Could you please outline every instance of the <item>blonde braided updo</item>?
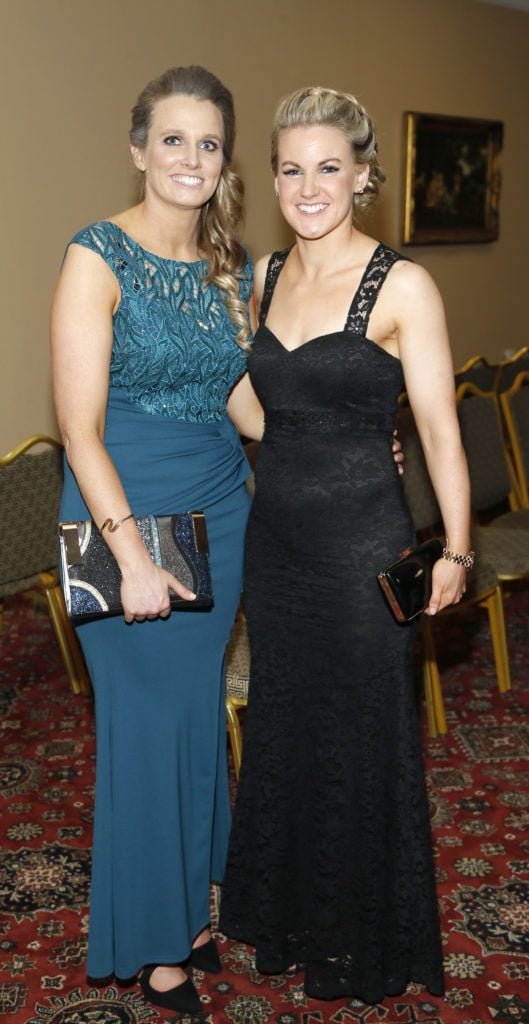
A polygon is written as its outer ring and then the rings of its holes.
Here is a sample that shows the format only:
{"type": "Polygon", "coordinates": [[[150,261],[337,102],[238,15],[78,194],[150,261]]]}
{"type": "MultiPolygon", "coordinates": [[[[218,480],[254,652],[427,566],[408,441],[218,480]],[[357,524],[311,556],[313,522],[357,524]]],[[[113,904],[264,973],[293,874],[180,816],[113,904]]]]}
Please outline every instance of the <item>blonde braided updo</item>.
{"type": "Polygon", "coordinates": [[[141,149],[146,146],[154,108],[159,101],[173,95],[183,95],[213,103],[221,113],[223,124],[223,168],[217,189],[209,201],[201,210],[198,235],[198,247],[208,260],[209,270],[206,280],[223,290],[228,314],[232,322],[238,329],[236,340],[240,347],[248,350],[251,332],[247,304],[240,298],[239,282],[248,257],[235,233],[242,220],[244,188],[241,179],[230,167],[235,139],[235,114],[232,94],[215,75],[200,66],[171,67],[145,86],[132,110],[132,120],[129,135],[131,144],[141,149]]]}
{"type": "Polygon", "coordinates": [[[355,208],[364,209],[374,202],[385,179],[385,175],[379,163],[375,124],[365,109],[355,96],[333,89],[314,86],[299,89],[282,99],[277,109],[273,125],[271,140],[271,161],[275,175],[278,167],[278,144],[280,132],[288,128],[321,125],[340,129],[348,139],[355,164],[369,166],[369,177],[363,193],[354,194],[355,208]]]}

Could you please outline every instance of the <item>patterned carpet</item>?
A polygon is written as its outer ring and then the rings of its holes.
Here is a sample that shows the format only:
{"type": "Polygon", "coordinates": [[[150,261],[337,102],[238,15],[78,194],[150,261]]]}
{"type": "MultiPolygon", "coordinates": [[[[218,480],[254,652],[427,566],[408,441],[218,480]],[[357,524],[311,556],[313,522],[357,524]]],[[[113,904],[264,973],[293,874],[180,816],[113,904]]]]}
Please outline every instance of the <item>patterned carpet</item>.
{"type": "MultiPolygon", "coordinates": [[[[446,999],[432,999],[420,985],[411,986],[403,996],[372,1008],[352,999],[323,1004],[303,996],[300,974],[265,977],[254,971],[250,949],[219,937],[224,970],[221,976],[194,975],[206,1012],[217,1024],[350,1024],[488,1024],[529,1024],[529,594],[529,588],[520,587],[506,601],[513,688],[507,696],[498,695],[486,620],[480,611],[437,624],[438,646],[445,653],[442,668],[449,734],[444,740],[424,740],[445,948],[446,999]]],[[[92,708],[89,699],[70,695],[45,609],[27,600],[14,598],[5,604],[0,655],[0,836],[0,1015],[14,1024],[151,1024],[177,1019],[145,1003],[138,988],[90,988],[85,981],[85,961],[94,761],[92,708]]],[[[211,895],[215,915],[217,893],[211,895]]]]}

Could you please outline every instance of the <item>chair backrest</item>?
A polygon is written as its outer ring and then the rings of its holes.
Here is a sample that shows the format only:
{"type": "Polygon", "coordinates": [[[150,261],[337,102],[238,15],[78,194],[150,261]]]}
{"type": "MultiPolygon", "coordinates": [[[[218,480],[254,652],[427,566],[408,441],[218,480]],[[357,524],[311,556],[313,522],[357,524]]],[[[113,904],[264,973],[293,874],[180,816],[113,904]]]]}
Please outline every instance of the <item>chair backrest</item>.
{"type": "Polygon", "coordinates": [[[514,472],[510,463],[505,447],[502,431],[497,397],[495,393],[482,391],[473,384],[468,382],[460,385],[456,393],[458,413],[463,445],[467,457],[471,487],[471,499],[472,509],[476,512],[487,512],[508,499],[511,509],[516,507],[514,472]]]}
{"type": "Polygon", "coordinates": [[[397,413],[397,426],[399,439],[402,445],[405,457],[404,472],[402,479],[406,498],[416,531],[421,532],[435,526],[441,522],[441,515],[435,494],[430,480],[422,447],[411,408],[402,404],[397,413]]]}
{"type": "Polygon", "coordinates": [[[63,477],[62,447],[53,439],[40,434],[22,444],[0,460],[0,597],[23,591],[31,582],[31,578],[40,572],[55,568],[57,564],[57,521],[63,477]],[[30,455],[28,450],[38,444],[47,444],[46,449],[30,455]]]}
{"type": "Polygon", "coordinates": [[[529,370],[518,374],[512,386],[500,395],[501,404],[515,466],[520,497],[524,506],[529,507],[529,370]]]}
{"type": "Polygon", "coordinates": [[[484,391],[493,391],[495,388],[495,384],[499,369],[498,364],[490,364],[484,356],[474,356],[465,363],[463,367],[455,371],[455,384],[456,388],[466,382],[472,382],[479,388],[484,391]]]}
{"type": "Polygon", "coordinates": [[[529,347],[525,346],[517,351],[510,359],[504,361],[499,364],[497,377],[495,387],[497,394],[501,394],[506,391],[510,390],[519,374],[524,371],[529,371],[529,347]]]}

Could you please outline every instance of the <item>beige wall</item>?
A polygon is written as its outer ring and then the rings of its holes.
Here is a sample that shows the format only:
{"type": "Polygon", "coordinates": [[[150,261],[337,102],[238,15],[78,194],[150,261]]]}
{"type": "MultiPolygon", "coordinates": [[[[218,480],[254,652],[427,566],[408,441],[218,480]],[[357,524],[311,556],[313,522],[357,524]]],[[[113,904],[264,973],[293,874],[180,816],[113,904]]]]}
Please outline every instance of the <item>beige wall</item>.
{"type": "Polygon", "coordinates": [[[143,83],[173,63],[202,63],[214,70],[234,90],[239,116],[238,165],[246,180],[248,207],[246,238],[255,255],[286,242],[275,204],[268,166],[268,129],[278,96],[304,83],[319,82],[357,92],[377,120],[388,182],[380,207],[368,225],[370,232],[396,246],[400,245],[402,113],[407,109],[499,119],[505,122],[501,238],[496,244],[414,248],[408,251],[434,274],[445,298],[456,363],[478,351],[495,360],[507,349],[529,342],[522,301],[527,285],[529,126],[529,15],[465,0],[191,0],[0,0],[3,152],[2,325],[2,375],[0,385],[0,453],[34,431],[56,431],[51,407],[47,337],[47,307],[66,241],[82,225],[121,210],[131,202],[133,179],[127,151],[128,113],[143,83]]]}

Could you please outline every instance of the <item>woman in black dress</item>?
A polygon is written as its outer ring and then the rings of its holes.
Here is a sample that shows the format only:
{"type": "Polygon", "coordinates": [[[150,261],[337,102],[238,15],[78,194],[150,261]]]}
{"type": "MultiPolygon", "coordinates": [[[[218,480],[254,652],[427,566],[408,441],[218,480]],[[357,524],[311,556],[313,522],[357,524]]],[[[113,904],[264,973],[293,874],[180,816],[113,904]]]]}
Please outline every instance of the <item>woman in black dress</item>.
{"type": "Polygon", "coordinates": [[[326,1000],[350,994],[372,1004],[404,990],[410,981],[423,983],[435,996],[443,993],[442,961],[427,806],[412,680],[413,627],[396,624],[377,585],[376,574],[414,540],[414,531],[389,443],[400,391],[407,389],[444,519],[447,553],[435,566],[429,615],[459,600],[465,588],[465,561],[469,563],[469,484],[455,408],[452,366],[442,302],[427,272],[357,229],[355,213],[375,198],[382,180],[373,123],[356,98],[330,89],[308,88],[295,93],[280,103],[273,132],[272,159],[280,208],[297,235],[294,247],[261,260],[255,271],[260,323],[249,362],[250,378],[265,411],[265,431],[256,472],[256,491],[247,538],[245,592],[252,653],[252,680],[245,728],[244,755],[219,924],[224,933],[255,945],[258,970],[280,973],[293,963],[304,964],[306,994],[326,1000]]]}

